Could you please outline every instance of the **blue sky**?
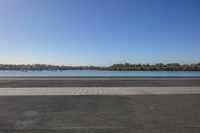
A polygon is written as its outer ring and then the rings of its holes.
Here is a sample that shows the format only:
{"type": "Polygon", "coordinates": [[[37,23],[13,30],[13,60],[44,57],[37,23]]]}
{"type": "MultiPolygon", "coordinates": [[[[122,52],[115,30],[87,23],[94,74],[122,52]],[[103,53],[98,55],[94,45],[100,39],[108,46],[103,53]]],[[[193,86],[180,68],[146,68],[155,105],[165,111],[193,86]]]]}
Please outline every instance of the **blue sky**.
{"type": "Polygon", "coordinates": [[[161,62],[166,63],[170,62],[189,63],[193,63],[200,62],[200,0],[0,0],[0,63],[17,64],[31,64],[38,63],[66,65],[95,65],[106,66],[115,63],[122,63],[126,62],[133,63],[152,63],[161,62]]]}

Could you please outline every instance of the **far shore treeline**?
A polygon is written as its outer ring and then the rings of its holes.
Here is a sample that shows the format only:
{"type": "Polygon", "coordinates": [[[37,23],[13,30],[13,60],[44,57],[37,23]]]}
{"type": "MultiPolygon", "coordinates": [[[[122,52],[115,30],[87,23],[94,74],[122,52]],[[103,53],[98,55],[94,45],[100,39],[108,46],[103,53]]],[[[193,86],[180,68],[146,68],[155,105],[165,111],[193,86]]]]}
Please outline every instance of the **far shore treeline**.
{"type": "Polygon", "coordinates": [[[123,64],[114,64],[111,66],[106,67],[98,66],[67,66],[61,65],[63,66],[55,65],[38,64],[28,65],[22,65],[4,64],[0,64],[0,70],[9,70],[26,71],[41,71],[45,70],[50,71],[55,71],[74,70],[92,70],[117,71],[200,71],[200,63],[194,64],[185,64],[173,63],[165,64],[161,63],[151,64],[135,64],[125,63],[123,64]]]}

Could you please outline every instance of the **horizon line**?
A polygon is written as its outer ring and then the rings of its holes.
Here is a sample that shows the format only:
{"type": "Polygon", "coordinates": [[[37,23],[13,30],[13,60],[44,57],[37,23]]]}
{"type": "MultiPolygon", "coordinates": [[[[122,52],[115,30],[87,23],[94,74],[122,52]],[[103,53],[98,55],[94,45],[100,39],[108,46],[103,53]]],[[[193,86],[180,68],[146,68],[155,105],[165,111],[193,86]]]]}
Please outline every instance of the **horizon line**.
{"type": "Polygon", "coordinates": [[[164,63],[160,62],[154,63],[132,63],[127,62],[123,63],[114,63],[110,65],[72,65],[56,64],[50,64],[46,63],[48,64],[42,63],[27,63],[29,64],[17,63],[13,64],[9,63],[0,63],[0,65],[45,65],[58,66],[62,66],[77,67],[92,67],[90,66],[99,67],[107,67],[117,64],[129,64],[133,65],[137,64],[144,65],[148,65],[148,64],[150,65],[163,64],[163,65],[172,64],[188,65],[196,64],[200,64],[200,62],[192,63],[184,63],[172,62],[164,63]]]}

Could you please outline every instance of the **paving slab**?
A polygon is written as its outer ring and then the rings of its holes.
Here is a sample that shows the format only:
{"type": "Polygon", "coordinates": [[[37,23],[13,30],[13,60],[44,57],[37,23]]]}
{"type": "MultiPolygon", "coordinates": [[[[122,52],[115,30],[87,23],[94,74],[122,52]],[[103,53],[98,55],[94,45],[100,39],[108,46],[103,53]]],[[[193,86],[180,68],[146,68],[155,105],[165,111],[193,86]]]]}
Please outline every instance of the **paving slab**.
{"type": "Polygon", "coordinates": [[[0,88],[0,96],[13,96],[15,95],[20,96],[33,95],[31,96],[38,95],[150,95],[177,94],[200,94],[200,87],[30,87],[26,88],[24,87],[22,88],[0,88]]]}

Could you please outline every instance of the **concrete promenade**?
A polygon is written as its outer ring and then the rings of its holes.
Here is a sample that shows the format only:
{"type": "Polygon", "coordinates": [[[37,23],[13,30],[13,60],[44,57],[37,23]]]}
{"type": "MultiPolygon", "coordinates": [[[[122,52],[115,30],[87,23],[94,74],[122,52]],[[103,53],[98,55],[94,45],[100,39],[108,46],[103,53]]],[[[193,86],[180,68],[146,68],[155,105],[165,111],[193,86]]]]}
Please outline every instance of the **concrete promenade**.
{"type": "Polygon", "coordinates": [[[160,78],[156,77],[139,77],[141,78],[135,77],[6,77],[1,77],[0,80],[0,88],[3,87],[54,87],[196,87],[200,86],[200,77],[164,77],[160,78]]]}
{"type": "Polygon", "coordinates": [[[0,133],[200,133],[200,94],[163,94],[161,95],[77,95],[69,95],[43,96],[39,95],[35,96],[0,96],[0,133]]]}
{"type": "Polygon", "coordinates": [[[200,94],[200,87],[32,87],[30,88],[0,88],[0,96],[27,96],[48,95],[57,96],[62,95],[154,95],[173,94],[200,94]]]}
{"type": "Polygon", "coordinates": [[[32,78],[0,78],[0,133],[200,133],[200,78],[32,78]]]}

